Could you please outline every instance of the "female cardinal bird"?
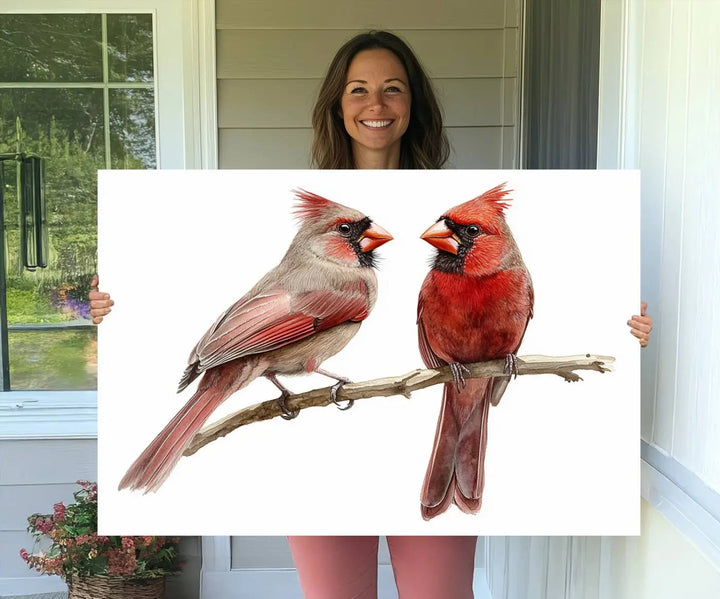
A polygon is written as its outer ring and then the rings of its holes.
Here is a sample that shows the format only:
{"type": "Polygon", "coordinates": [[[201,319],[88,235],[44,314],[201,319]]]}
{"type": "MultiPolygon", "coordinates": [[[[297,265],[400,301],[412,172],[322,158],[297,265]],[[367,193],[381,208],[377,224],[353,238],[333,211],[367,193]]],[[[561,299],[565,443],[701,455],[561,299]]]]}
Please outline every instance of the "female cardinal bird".
{"type": "Polygon", "coordinates": [[[289,393],[277,380],[276,375],[315,372],[338,379],[340,385],[348,380],[321,370],[321,362],[345,348],[373,307],[376,299],[377,280],[373,269],[373,250],[392,239],[390,234],[359,212],[300,189],[296,194],[299,201],[296,212],[302,224],[280,264],[262,278],[249,292],[221,315],[200,340],[190,354],[189,363],[180,381],[178,393],[199,375],[205,373],[194,395],[135,461],[120,482],[119,487],[155,491],[165,480],[209,415],[229,396],[260,376],[265,376],[281,390],[280,406],[286,418],[294,417],[283,404],[289,393]]]}
{"type": "Polygon", "coordinates": [[[418,314],[419,347],[425,364],[432,368],[450,364],[456,382],[444,384],[443,400],[433,448],[421,494],[422,517],[427,520],[445,511],[453,500],[463,512],[476,513],[481,507],[484,478],[484,457],[487,441],[487,422],[490,403],[497,405],[508,383],[511,367],[515,367],[515,357],[533,310],[533,290],[530,276],[504,218],[506,192],[502,184],[469,201],[451,209],[421,236],[439,250],[419,293],[418,314]],[[491,360],[505,357],[508,376],[464,380],[462,364],[491,360]]]}

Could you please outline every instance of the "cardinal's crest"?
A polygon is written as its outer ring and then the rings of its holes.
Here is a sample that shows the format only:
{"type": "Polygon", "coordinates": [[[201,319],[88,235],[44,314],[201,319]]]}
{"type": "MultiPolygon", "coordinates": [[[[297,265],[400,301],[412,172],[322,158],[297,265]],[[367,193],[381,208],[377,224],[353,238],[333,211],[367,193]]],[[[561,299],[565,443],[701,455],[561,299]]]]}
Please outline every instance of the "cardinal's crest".
{"type": "Polygon", "coordinates": [[[293,210],[294,215],[302,222],[309,221],[314,221],[327,215],[328,211],[342,207],[338,204],[311,192],[301,189],[293,190],[298,201],[293,210]]]}
{"type": "Polygon", "coordinates": [[[486,229],[499,229],[504,219],[504,210],[509,206],[508,202],[513,199],[507,196],[512,190],[505,189],[506,182],[485,192],[481,195],[455,207],[444,215],[459,223],[478,223],[486,229]]]}

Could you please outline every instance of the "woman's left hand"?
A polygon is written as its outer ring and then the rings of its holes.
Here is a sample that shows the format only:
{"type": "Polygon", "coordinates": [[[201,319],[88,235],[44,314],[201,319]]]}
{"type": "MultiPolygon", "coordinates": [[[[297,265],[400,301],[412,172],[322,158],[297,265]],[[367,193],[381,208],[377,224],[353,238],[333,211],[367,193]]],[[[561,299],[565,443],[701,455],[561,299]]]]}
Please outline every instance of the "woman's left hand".
{"type": "Polygon", "coordinates": [[[646,347],[648,343],[653,321],[652,317],[646,314],[647,302],[641,302],[641,315],[633,315],[627,323],[630,328],[631,328],[630,333],[639,339],[641,347],[646,347]]]}

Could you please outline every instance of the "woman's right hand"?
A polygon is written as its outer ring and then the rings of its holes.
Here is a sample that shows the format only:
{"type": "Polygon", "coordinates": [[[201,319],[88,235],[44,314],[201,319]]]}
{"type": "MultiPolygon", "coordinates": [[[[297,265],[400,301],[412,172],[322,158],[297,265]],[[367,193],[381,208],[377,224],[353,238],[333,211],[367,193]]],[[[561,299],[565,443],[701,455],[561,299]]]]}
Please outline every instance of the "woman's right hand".
{"type": "Polygon", "coordinates": [[[101,292],[97,289],[98,281],[98,276],[94,274],[91,284],[92,289],[89,294],[90,308],[90,313],[93,323],[98,324],[102,321],[104,317],[111,312],[111,307],[115,304],[108,293],[101,292]]]}

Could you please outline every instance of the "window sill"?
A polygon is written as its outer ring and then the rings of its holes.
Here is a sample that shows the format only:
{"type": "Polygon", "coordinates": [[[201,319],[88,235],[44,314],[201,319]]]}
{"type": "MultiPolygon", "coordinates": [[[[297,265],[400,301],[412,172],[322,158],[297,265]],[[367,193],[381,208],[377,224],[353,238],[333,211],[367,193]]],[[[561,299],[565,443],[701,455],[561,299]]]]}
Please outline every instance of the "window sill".
{"type": "Polygon", "coordinates": [[[720,495],[703,483],[698,477],[672,458],[663,454],[656,448],[643,441],[641,445],[642,461],[642,497],[667,518],[670,523],[693,543],[716,567],[720,567],[720,495]]]}
{"type": "Polygon", "coordinates": [[[97,439],[97,391],[14,391],[0,394],[0,440],[16,439],[97,439]]]}

